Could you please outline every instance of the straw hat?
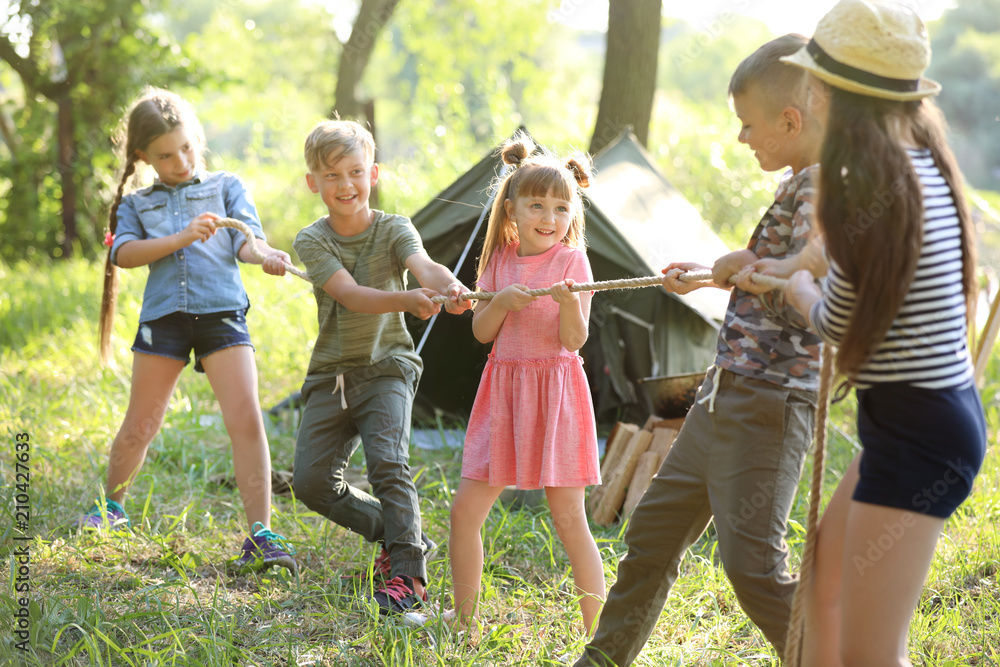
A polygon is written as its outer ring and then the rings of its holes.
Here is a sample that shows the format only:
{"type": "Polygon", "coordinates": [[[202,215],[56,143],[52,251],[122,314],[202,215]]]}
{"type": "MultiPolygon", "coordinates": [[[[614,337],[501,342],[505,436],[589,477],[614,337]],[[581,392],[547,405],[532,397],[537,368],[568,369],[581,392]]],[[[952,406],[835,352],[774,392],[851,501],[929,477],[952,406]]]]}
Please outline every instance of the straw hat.
{"type": "Polygon", "coordinates": [[[941,89],[940,84],[922,76],[930,61],[930,48],[925,27],[919,17],[910,9],[897,3],[872,0],[841,0],[820,21],[810,42],[799,51],[780,60],[803,68],[830,85],[851,92],[879,98],[904,101],[915,100],[938,94],[941,89]]]}

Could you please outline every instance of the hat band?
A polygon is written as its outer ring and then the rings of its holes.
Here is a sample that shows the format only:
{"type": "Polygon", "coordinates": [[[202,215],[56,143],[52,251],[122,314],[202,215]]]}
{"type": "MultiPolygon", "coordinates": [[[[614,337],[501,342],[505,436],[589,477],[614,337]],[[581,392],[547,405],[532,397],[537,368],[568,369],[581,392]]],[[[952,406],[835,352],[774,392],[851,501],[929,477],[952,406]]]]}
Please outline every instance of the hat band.
{"type": "Polygon", "coordinates": [[[920,79],[899,79],[886,77],[862,70],[843,63],[835,59],[825,52],[812,38],[807,45],[807,50],[817,65],[834,74],[864,85],[899,92],[913,92],[918,90],[920,79]]]}

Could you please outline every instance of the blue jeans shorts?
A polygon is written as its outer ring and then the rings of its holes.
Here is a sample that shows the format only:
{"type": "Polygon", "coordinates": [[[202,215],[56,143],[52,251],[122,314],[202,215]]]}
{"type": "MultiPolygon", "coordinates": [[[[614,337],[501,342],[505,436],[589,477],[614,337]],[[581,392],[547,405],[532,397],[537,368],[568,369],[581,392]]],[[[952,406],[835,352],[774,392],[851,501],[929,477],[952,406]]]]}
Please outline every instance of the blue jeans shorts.
{"type": "Polygon", "coordinates": [[[193,348],[195,356],[195,371],[205,373],[201,360],[206,356],[225,348],[240,345],[247,345],[253,347],[245,320],[246,309],[203,314],[193,314],[182,312],[175,312],[152,321],[141,323],[131,351],[185,361],[185,365],[190,362],[190,354],[193,348]]]}

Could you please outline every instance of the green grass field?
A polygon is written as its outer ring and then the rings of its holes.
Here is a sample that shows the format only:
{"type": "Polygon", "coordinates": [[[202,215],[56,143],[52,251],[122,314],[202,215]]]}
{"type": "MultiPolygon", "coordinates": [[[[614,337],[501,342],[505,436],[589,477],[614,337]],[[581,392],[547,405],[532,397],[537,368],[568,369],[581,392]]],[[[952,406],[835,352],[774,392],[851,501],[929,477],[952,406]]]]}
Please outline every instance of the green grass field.
{"type": "MultiPolygon", "coordinates": [[[[125,272],[115,336],[115,367],[101,367],[96,349],[101,267],[76,260],[47,265],[0,265],[0,433],[4,436],[1,543],[9,580],[0,590],[0,664],[59,665],[349,665],[354,666],[555,665],[560,654],[578,654],[583,642],[566,559],[546,510],[493,510],[485,527],[484,628],[479,638],[455,637],[436,626],[418,629],[380,620],[350,585],[342,585],[340,574],[370,564],[377,549],[283,496],[275,496],[273,527],[296,543],[300,574],[234,578],[225,575],[224,562],[235,554],[246,530],[238,492],[216,481],[233,473],[228,438],[207,379],[186,369],[164,422],[126,504],[137,530],[123,535],[77,534],[73,524],[103,487],[107,450],[123,418],[128,399],[131,353],[145,271],[125,272]],[[30,437],[30,488],[15,487],[16,435],[30,437]],[[13,551],[29,546],[30,605],[20,612],[19,569],[13,551]],[[30,542],[15,540],[17,493],[30,494],[30,542]],[[25,652],[15,630],[30,627],[25,652]]],[[[992,448],[972,496],[948,522],[911,630],[910,654],[915,665],[1000,665],[1000,586],[996,577],[1000,558],[1000,459],[992,448]]],[[[637,665],[778,665],[778,660],[763,636],[742,613],[715,554],[716,539],[711,528],[691,549],[662,617],[637,665]]],[[[270,407],[297,389],[303,378],[315,329],[315,307],[309,288],[295,278],[276,279],[244,266],[244,280],[253,304],[247,319],[257,347],[262,406],[270,407]]],[[[414,450],[412,456],[427,534],[442,543],[430,565],[433,599],[449,604],[450,577],[446,545],[450,501],[460,473],[460,449],[414,450]]],[[[826,484],[827,497],[854,453],[851,399],[833,409],[826,484]]],[[[291,468],[295,424],[287,417],[268,424],[274,469],[291,468]]],[[[623,526],[595,529],[610,586],[623,551],[623,526]]],[[[992,444],[1000,424],[1000,367],[993,357],[983,393],[992,444]]],[[[794,510],[790,542],[797,561],[803,542],[808,489],[804,480],[794,510]]]]}

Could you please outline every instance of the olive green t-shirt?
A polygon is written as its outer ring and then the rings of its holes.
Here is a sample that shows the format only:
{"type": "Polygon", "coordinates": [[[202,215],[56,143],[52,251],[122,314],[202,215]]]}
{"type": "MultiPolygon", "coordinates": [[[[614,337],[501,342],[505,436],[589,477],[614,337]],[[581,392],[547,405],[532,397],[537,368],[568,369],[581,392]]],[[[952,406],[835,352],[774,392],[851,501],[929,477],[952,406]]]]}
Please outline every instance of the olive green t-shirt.
{"type": "Polygon", "coordinates": [[[391,356],[402,357],[413,364],[418,372],[423,368],[420,358],[415,352],[412,339],[405,325],[402,313],[373,314],[359,313],[346,309],[322,288],[335,272],[346,268],[358,285],[385,291],[406,291],[406,271],[404,263],[407,258],[424,250],[419,235],[408,218],[373,210],[374,219],[370,227],[360,234],[348,237],[339,235],[330,228],[327,215],[299,231],[292,247],[305,265],[313,286],[318,308],[319,330],[307,373],[307,381],[333,377],[353,368],[373,365],[391,356]]]}

